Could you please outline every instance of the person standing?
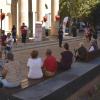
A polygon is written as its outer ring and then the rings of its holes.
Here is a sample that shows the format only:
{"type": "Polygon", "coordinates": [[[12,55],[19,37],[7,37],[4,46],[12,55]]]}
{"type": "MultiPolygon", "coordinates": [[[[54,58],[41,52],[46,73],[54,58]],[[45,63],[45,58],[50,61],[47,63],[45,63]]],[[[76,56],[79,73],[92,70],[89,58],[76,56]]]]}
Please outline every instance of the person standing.
{"type": "Polygon", "coordinates": [[[28,30],[27,25],[26,27],[25,23],[22,23],[22,25],[20,29],[21,30],[22,42],[22,43],[26,43],[27,32],[28,30]]]}
{"type": "Polygon", "coordinates": [[[6,41],[7,35],[6,37],[5,32],[6,31],[2,30],[1,41],[1,49],[2,51],[5,55],[6,58],[6,41]]]}
{"type": "Polygon", "coordinates": [[[11,33],[7,33],[6,44],[6,56],[7,58],[7,54],[12,52],[13,43],[14,41],[11,35],[11,33]]]}
{"type": "Polygon", "coordinates": [[[72,27],[71,32],[73,37],[76,37],[77,35],[77,31],[76,22],[74,21],[72,25],[72,27]]]}
{"type": "Polygon", "coordinates": [[[61,24],[58,32],[59,45],[59,47],[62,47],[63,35],[63,29],[61,24]]]}
{"type": "Polygon", "coordinates": [[[16,27],[17,26],[13,25],[12,30],[12,36],[14,40],[14,43],[16,43],[16,27]]]}

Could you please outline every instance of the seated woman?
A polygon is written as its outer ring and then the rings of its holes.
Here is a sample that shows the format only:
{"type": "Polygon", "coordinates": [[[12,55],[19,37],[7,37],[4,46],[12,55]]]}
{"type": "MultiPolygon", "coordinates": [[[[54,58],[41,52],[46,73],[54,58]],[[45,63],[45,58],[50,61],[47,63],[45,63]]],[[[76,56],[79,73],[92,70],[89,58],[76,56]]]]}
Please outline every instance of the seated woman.
{"type": "Polygon", "coordinates": [[[27,65],[28,69],[29,67],[28,78],[33,79],[38,79],[43,77],[42,68],[43,63],[42,62],[41,58],[38,57],[38,51],[37,50],[33,50],[31,54],[31,56],[28,60],[27,65]]]}
{"type": "Polygon", "coordinates": [[[91,41],[89,51],[90,52],[98,50],[98,48],[97,39],[96,41],[95,39],[91,41]]]}
{"type": "Polygon", "coordinates": [[[79,47],[77,50],[76,59],[76,61],[84,61],[86,58],[87,54],[87,50],[82,42],[81,44],[80,42],[79,47]]]}
{"type": "Polygon", "coordinates": [[[12,53],[8,53],[7,55],[8,63],[6,63],[3,67],[2,74],[4,78],[5,79],[2,79],[0,80],[4,87],[6,87],[10,88],[19,86],[21,81],[21,72],[20,68],[21,66],[18,61],[16,61],[15,62],[14,57],[12,53]]]}
{"type": "Polygon", "coordinates": [[[71,68],[71,65],[73,61],[73,55],[71,51],[70,52],[68,43],[65,43],[63,47],[64,47],[64,51],[61,53],[61,59],[58,66],[60,70],[67,70],[71,68]]]}
{"type": "Polygon", "coordinates": [[[44,75],[48,77],[53,76],[56,74],[57,68],[57,63],[56,58],[52,55],[52,51],[49,49],[47,49],[46,53],[46,57],[44,61],[43,67],[44,75]]]}

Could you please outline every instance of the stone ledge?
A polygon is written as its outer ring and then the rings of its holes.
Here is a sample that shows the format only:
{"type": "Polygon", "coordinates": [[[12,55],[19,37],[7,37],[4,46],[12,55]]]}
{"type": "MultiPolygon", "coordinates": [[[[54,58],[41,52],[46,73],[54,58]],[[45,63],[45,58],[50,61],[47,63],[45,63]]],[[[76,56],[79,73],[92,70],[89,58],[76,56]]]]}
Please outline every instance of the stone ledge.
{"type": "Polygon", "coordinates": [[[78,90],[83,86],[92,80],[98,75],[99,75],[100,69],[100,58],[98,58],[92,61],[93,62],[85,63],[74,63],[71,70],[65,72],[51,79],[45,81],[39,84],[27,89],[27,90],[14,94],[13,96],[17,97],[23,100],[64,100],[70,96],[78,90]]]}

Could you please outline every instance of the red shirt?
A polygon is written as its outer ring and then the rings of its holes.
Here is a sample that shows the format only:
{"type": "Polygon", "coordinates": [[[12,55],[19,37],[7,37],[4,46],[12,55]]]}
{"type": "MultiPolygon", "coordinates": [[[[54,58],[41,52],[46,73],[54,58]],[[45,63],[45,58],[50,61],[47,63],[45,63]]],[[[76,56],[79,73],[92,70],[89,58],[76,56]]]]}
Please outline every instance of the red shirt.
{"type": "Polygon", "coordinates": [[[57,65],[56,58],[53,56],[47,56],[47,57],[44,61],[43,67],[48,71],[52,72],[56,72],[57,70],[57,65]]]}
{"type": "Polygon", "coordinates": [[[25,34],[26,36],[27,32],[27,26],[21,26],[21,34],[24,35],[25,34]]]}
{"type": "Polygon", "coordinates": [[[8,36],[4,35],[2,36],[1,37],[1,42],[2,46],[6,46],[6,43],[5,42],[7,37],[8,36]]]}

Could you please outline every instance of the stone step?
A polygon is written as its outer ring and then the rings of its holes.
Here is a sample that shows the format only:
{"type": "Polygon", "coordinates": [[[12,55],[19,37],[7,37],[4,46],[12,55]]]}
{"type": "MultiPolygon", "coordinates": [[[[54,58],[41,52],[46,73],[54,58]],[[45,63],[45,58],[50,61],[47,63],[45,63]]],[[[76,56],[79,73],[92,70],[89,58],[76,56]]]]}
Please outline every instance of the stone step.
{"type": "MultiPolygon", "coordinates": [[[[57,45],[58,44],[58,40],[56,39],[50,40],[52,39],[45,41],[43,41],[39,42],[41,41],[38,42],[34,41],[33,43],[29,43],[23,44],[21,43],[15,46],[14,45],[13,51],[17,51],[26,49],[30,49],[34,47],[35,48],[44,47],[44,46],[57,45]]],[[[79,41],[83,39],[83,37],[78,37],[74,38],[64,39],[63,42],[70,41],[71,42],[75,41],[79,41]]]]}

